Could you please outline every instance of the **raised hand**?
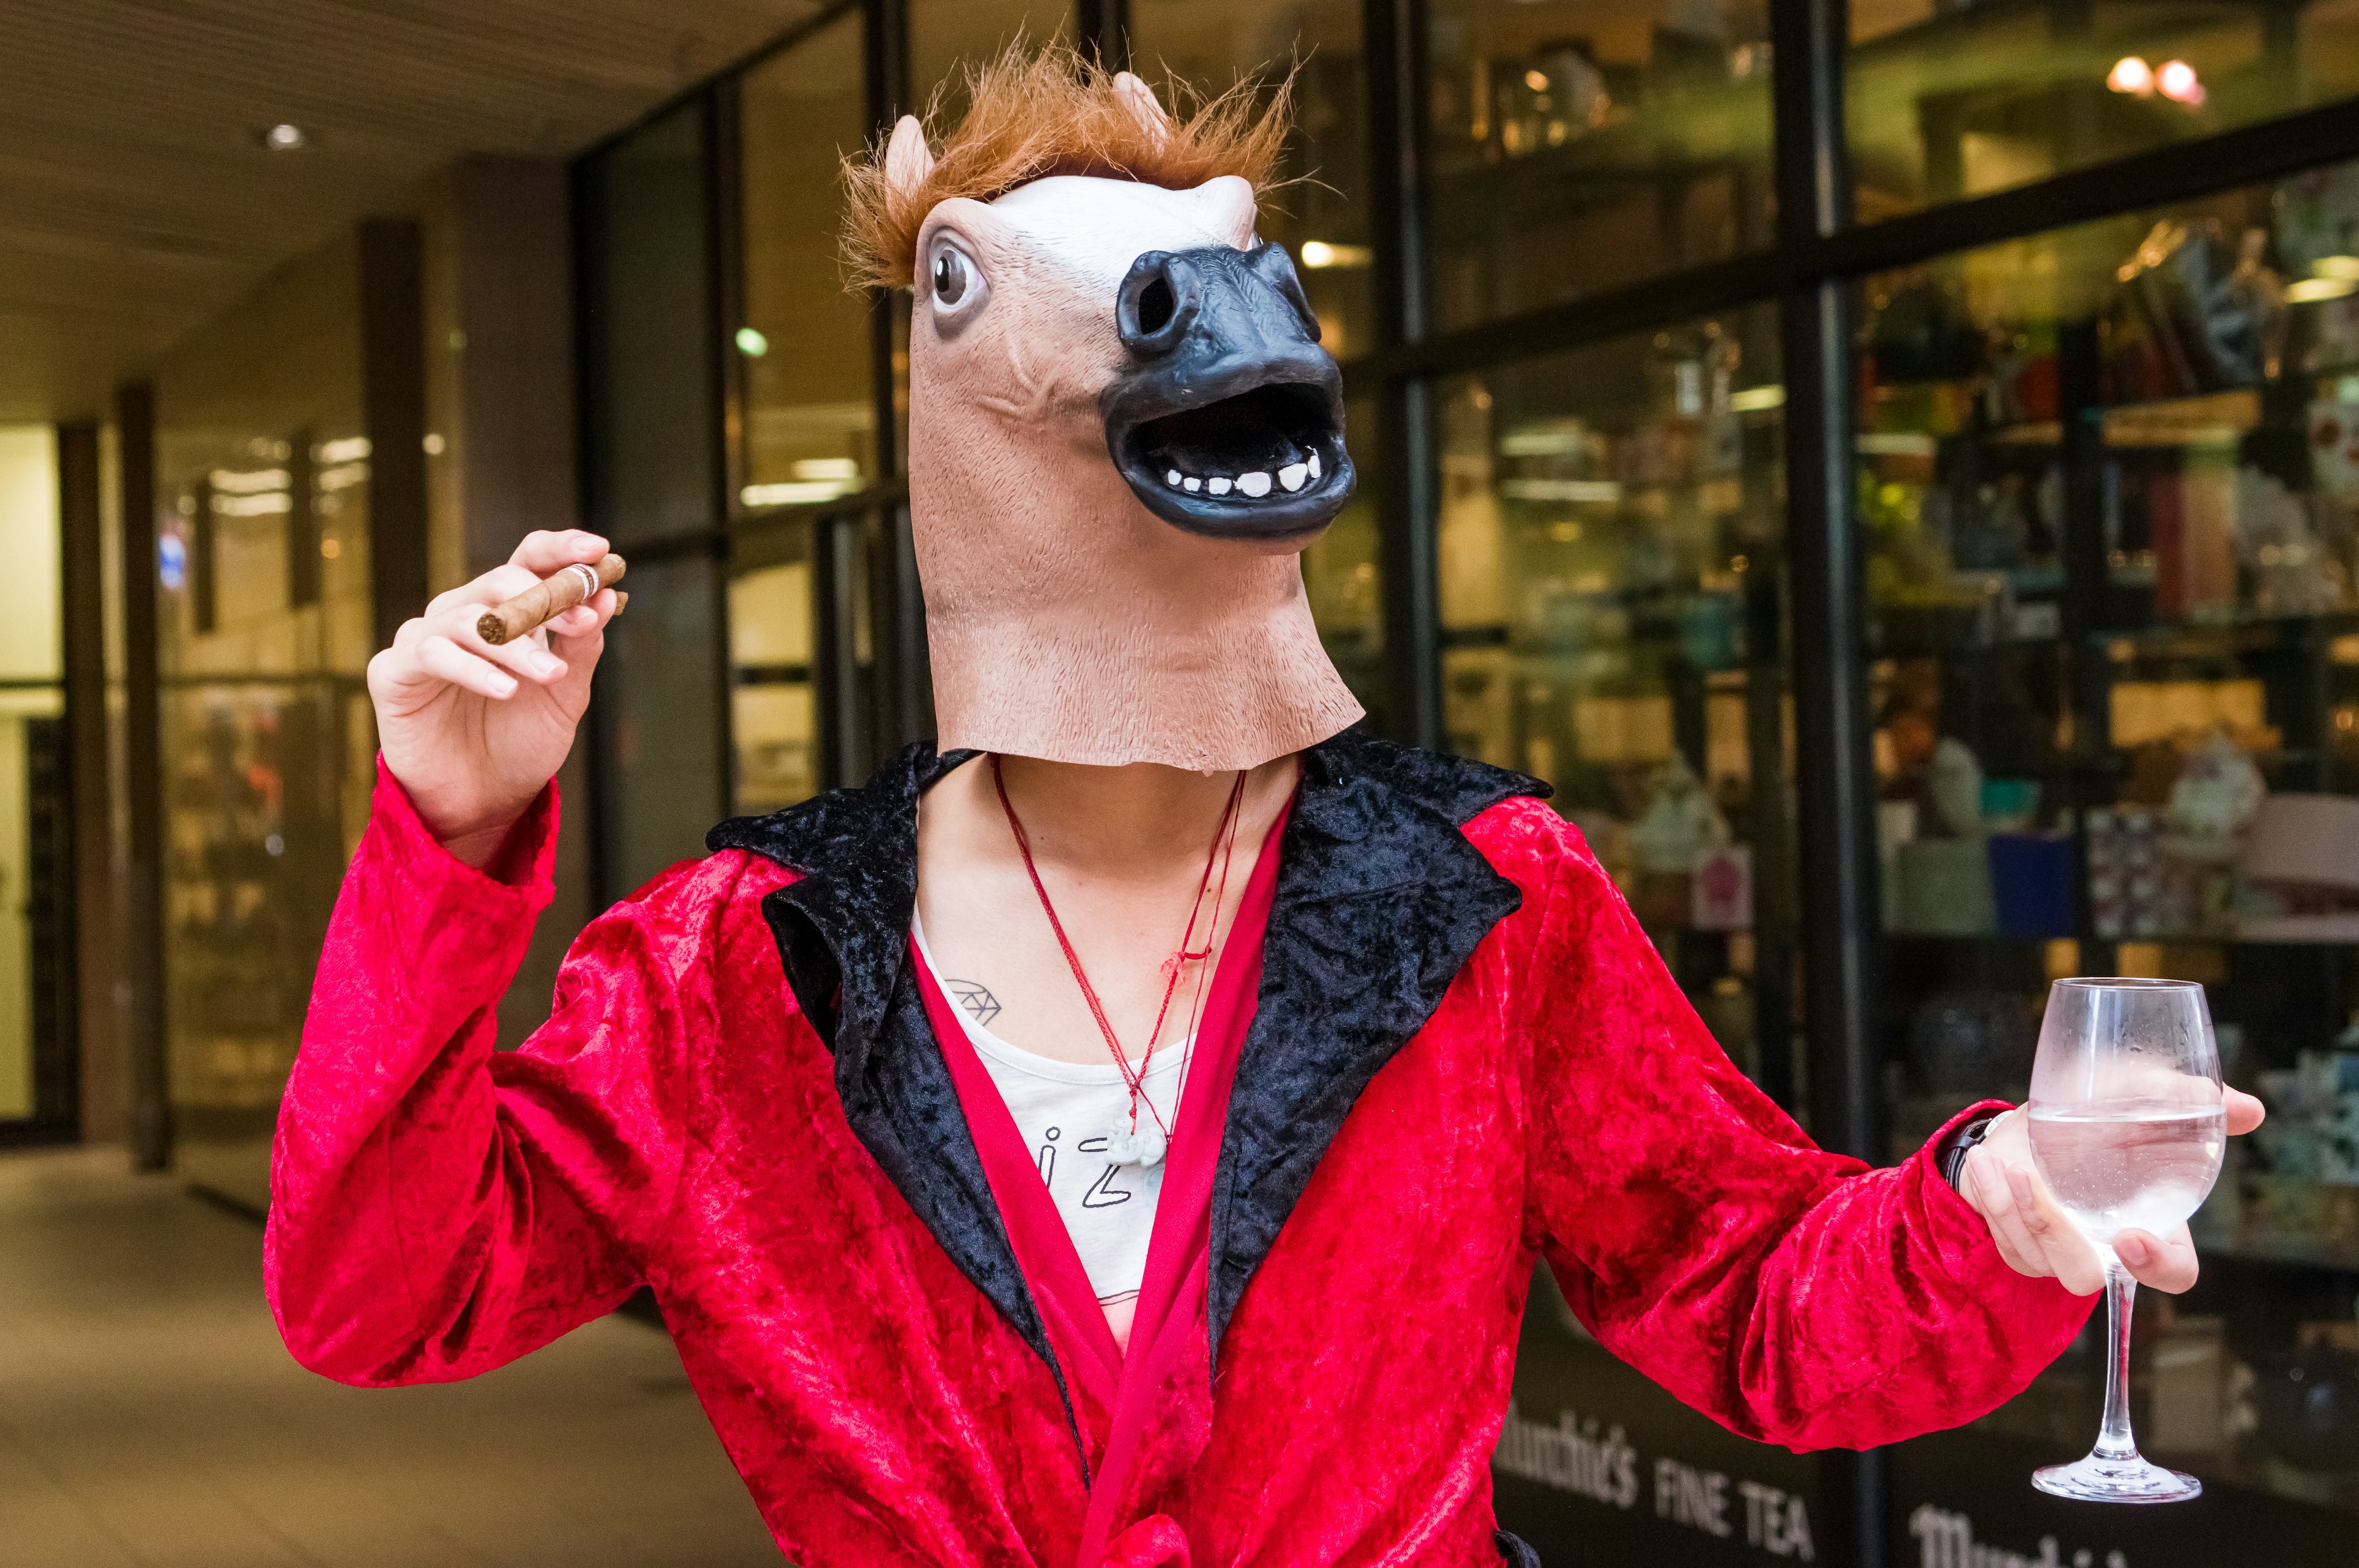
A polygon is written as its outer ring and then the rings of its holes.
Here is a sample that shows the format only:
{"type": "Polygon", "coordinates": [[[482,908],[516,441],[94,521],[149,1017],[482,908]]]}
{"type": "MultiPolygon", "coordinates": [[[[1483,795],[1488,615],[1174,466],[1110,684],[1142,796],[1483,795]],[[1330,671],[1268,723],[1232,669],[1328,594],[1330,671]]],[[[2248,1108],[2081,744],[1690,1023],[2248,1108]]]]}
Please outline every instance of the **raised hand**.
{"type": "MultiPolygon", "coordinates": [[[[2104,1267],[2096,1249],[2065,1214],[2038,1173],[2029,1142],[2027,1112],[2018,1107],[1993,1122],[1982,1142],[1970,1151],[1958,1178],[1962,1195],[1984,1219],[2004,1260],[2019,1272],[2034,1278],[2053,1276],[2077,1294],[2093,1294],[2104,1288],[2104,1267]]],[[[2140,1228],[2125,1228],[2115,1238],[2114,1250],[2138,1283],[2173,1293],[2187,1290],[2198,1278],[2198,1260],[2188,1229],[2183,1222],[2163,1236],[2140,1228]]],[[[2226,1132],[2233,1136],[2249,1131],[2264,1119],[2260,1100],[2229,1087],[2223,1091],[2226,1132]]]]}
{"type": "Polygon", "coordinates": [[[539,633],[496,647],[484,642],[474,628],[482,613],[570,564],[596,562],[609,549],[603,538],[583,531],[535,532],[521,541],[509,563],[437,598],[368,665],[368,681],[386,765],[406,789],[422,820],[453,855],[472,865],[483,866],[563,762],[589,698],[590,682],[617,598],[611,588],[553,620],[539,633]]]}

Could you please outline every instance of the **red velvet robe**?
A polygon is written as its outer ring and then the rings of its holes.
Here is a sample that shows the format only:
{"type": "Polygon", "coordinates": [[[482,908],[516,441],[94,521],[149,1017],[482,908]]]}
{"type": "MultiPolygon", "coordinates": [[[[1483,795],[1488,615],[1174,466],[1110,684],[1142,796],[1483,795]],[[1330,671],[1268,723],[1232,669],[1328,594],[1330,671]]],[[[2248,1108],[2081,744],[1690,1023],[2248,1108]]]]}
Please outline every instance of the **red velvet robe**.
{"type": "Polygon", "coordinates": [[[1067,1375],[1007,1233],[907,960],[918,795],[951,760],[916,749],[866,787],[714,831],[714,854],[667,872],[585,929],[560,974],[552,1018],[519,1052],[493,1052],[493,1012],[548,896],[557,804],[544,796],[490,875],[443,854],[387,777],[337,907],[278,1128],[267,1250],[269,1299],[293,1354],[323,1375],[370,1386],[465,1378],[525,1354],[652,1285],[695,1388],[785,1552],[807,1568],[1076,1563],[1094,1484],[1112,1568],[1496,1563],[1517,1545],[1495,1536],[1488,1476],[1536,1257],[1603,1345],[1733,1431],[1799,1448],[1880,1444],[1974,1418],[2019,1390],[2079,1329],[2089,1303],[2011,1271],[1925,1153],[1877,1172],[1820,1151],[1729,1065],[1578,836],[1512,774],[1343,736],[1313,750],[1281,839],[1255,1000],[1224,1113],[1201,1274],[1202,1304],[1171,1336],[1125,1462],[1104,1465],[1114,1413],[1087,1379],[1067,1375]]]}

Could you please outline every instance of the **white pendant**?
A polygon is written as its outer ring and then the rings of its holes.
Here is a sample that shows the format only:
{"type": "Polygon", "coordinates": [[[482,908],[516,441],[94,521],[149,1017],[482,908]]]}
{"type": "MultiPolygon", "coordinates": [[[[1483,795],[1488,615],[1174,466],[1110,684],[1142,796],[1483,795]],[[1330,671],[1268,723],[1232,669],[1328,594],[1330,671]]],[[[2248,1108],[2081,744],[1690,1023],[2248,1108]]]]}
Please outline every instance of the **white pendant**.
{"type": "Polygon", "coordinates": [[[1151,1124],[1140,1128],[1136,1131],[1116,1131],[1106,1135],[1106,1152],[1108,1156],[1116,1165],[1135,1165],[1150,1168],[1160,1163],[1166,1156],[1168,1146],[1167,1135],[1158,1128],[1151,1124]]]}

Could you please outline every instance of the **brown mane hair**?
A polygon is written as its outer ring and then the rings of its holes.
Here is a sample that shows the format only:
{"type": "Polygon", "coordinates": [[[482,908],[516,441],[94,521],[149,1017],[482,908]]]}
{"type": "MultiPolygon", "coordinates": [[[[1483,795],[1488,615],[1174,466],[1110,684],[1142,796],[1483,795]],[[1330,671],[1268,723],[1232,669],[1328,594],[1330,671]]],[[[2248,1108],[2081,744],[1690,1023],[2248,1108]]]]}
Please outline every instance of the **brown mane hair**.
{"type": "Polygon", "coordinates": [[[853,287],[909,287],[913,279],[918,239],[928,213],[943,200],[961,197],[987,201],[1031,180],[1060,175],[1103,176],[1185,189],[1226,174],[1245,178],[1260,195],[1270,188],[1289,124],[1290,75],[1280,80],[1266,109],[1258,103],[1255,81],[1243,80],[1211,100],[1173,79],[1163,94],[1173,103],[1160,135],[1142,123],[1115,88],[1114,75],[1061,43],[1028,55],[1020,39],[992,59],[965,68],[968,110],[946,138],[939,131],[944,93],[938,88],[924,115],[929,145],[936,148],[934,168],[914,192],[897,189],[886,179],[886,136],[844,162],[848,200],[842,249],[853,287]]]}

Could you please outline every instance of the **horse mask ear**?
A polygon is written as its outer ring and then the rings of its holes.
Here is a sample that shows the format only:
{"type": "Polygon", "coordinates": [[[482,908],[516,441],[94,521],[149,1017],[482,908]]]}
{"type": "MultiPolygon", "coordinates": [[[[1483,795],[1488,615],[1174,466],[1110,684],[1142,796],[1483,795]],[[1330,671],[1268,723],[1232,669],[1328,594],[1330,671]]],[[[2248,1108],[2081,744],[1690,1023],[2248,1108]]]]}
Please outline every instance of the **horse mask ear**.
{"type": "Polygon", "coordinates": [[[904,115],[897,121],[888,144],[885,163],[886,184],[897,195],[905,199],[914,197],[935,168],[935,158],[927,145],[922,124],[915,116],[904,115]]]}
{"type": "Polygon", "coordinates": [[[1170,135],[1170,124],[1150,86],[1136,74],[1126,70],[1115,74],[1113,84],[1115,93],[1156,146],[1161,146],[1170,135]]]}

